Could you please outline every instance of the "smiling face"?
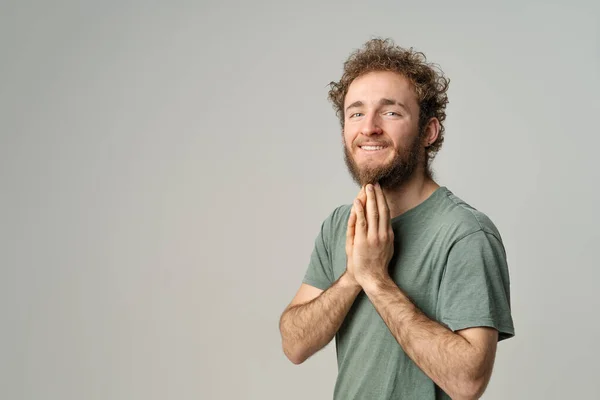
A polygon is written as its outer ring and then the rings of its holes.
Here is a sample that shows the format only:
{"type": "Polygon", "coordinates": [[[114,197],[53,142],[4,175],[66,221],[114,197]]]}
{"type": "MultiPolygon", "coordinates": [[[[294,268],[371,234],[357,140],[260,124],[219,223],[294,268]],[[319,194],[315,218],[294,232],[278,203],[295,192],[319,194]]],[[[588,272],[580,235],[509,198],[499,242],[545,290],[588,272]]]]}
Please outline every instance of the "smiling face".
{"type": "Polygon", "coordinates": [[[413,176],[418,167],[424,165],[425,157],[424,148],[419,130],[419,107],[416,96],[409,81],[401,75],[391,71],[374,71],[358,77],[350,85],[344,101],[344,132],[343,130],[345,160],[350,173],[357,184],[362,185],[379,182],[382,187],[392,189],[400,186],[413,176]]]}

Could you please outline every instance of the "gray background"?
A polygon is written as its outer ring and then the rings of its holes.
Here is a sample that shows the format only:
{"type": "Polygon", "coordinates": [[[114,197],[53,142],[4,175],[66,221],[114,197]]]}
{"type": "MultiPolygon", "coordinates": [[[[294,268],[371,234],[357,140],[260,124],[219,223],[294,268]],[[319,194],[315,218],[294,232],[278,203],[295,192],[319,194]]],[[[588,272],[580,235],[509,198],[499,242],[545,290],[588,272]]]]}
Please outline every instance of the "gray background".
{"type": "Polygon", "coordinates": [[[337,374],[333,344],[298,367],[291,364],[282,353],[277,319],[300,285],[321,221],[338,205],[351,202],[358,190],[344,168],[338,122],[326,97],[328,83],[340,77],[342,63],[351,51],[373,36],[392,37],[401,45],[423,51],[451,77],[446,142],[434,165],[438,182],[490,216],[503,234],[508,253],[516,337],[499,345],[495,370],[484,399],[600,399],[597,387],[600,326],[595,288],[598,277],[599,168],[597,163],[600,54],[598,2],[588,1],[536,2],[450,2],[346,1],[179,2],[3,1],[0,13],[0,325],[0,399],[330,399],[337,374]]]}

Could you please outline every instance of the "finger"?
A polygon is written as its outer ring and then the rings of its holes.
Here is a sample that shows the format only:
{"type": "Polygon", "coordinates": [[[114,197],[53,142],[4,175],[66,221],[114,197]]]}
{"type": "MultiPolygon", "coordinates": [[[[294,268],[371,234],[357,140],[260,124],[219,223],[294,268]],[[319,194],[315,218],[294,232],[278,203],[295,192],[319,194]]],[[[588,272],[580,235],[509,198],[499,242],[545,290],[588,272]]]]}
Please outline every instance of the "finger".
{"type": "Polygon", "coordinates": [[[354,206],[355,210],[356,217],[355,232],[354,240],[356,241],[357,238],[365,238],[367,234],[367,223],[365,215],[365,211],[362,205],[359,200],[355,200],[354,206]]]}
{"type": "Polygon", "coordinates": [[[371,183],[367,187],[367,205],[366,209],[367,217],[368,232],[368,236],[377,236],[379,227],[379,213],[374,187],[371,183]]]}
{"type": "Polygon", "coordinates": [[[348,221],[347,230],[346,241],[346,245],[353,245],[355,232],[356,220],[355,206],[353,204],[351,211],[348,221]]]}
{"type": "Polygon", "coordinates": [[[377,182],[375,189],[380,218],[379,221],[379,233],[382,238],[386,233],[391,224],[390,219],[390,213],[386,198],[380,185],[377,182]]]}
{"type": "Polygon", "coordinates": [[[363,207],[365,207],[367,198],[365,186],[363,186],[360,191],[358,195],[357,194],[357,199],[359,199],[360,200],[363,207]]]}

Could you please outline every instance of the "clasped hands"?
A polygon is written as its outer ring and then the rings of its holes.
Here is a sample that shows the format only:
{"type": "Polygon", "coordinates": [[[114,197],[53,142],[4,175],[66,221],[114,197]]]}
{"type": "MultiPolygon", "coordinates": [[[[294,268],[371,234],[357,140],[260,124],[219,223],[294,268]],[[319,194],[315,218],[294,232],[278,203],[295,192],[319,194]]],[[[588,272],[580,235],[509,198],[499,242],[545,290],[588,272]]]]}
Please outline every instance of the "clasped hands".
{"type": "Polygon", "coordinates": [[[390,213],[385,196],[379,184],[369,184],[363,187],[354,202],[348,222],[346,242],[347,268],[347,274],[353,283],[362,287],[389,279],[388,266],[394,252],[394,235],[391,224],[390,213]]]}

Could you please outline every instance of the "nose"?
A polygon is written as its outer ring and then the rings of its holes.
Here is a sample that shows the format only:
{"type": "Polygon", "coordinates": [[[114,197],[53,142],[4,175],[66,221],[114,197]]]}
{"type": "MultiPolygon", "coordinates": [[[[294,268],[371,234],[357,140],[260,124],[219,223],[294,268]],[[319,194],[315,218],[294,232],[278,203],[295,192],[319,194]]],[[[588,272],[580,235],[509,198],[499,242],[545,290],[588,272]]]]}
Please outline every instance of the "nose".
{"type": "Polygon", "coordinates": [[[366,115],[363,119],[363,123],[361,127],[361,133],[366,136],[376,135],[382,133],[382,129],[379,125],[376,114],[366,115]]]}

